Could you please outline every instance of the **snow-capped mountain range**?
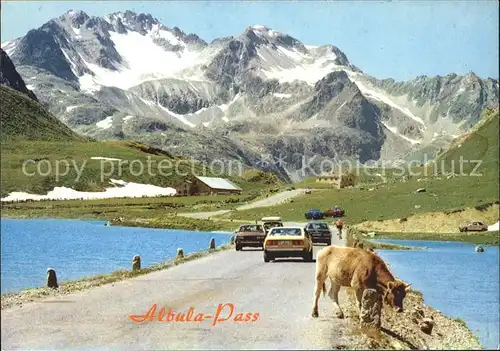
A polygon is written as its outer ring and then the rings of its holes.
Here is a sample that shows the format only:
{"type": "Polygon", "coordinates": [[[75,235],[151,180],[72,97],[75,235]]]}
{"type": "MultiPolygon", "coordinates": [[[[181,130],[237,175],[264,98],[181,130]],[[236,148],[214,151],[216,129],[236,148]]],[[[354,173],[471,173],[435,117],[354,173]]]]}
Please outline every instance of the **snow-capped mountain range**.
{"type": "Polygon", "coordinates": [[[248,26],[244,32],[234,37],[219,38],[209,43],[194,34],[187,34],[177,27],[169,28],[149,14],[137,14],[130,11],[114,13],[104,17],[91,17],[81,11],[71,10],[22,36],[1,45],[27,84],[50,111],[74,130],[99,138],[130,138],[139,139],[177,154],[204,160],[223,159],[237,159],[248,165],[276,171],[285,177],[296,178],[300,163],[289,155],[317,155],[318,160],[352,158],[362,161],[399,158],[420,148],[441,147],[476,123],[485,107],[498,104],[499,88],[497,79],[481,79],[472,73],[462,76],[451,74],[441,77],[421,77],[405,82],[379,80],[364,73],[350,62],[344,53],[333,45],[309,46],[288,35],[260,25],[248,26]],[[264,154],[288,158],[286,165],[258,165],[264,154]]]}

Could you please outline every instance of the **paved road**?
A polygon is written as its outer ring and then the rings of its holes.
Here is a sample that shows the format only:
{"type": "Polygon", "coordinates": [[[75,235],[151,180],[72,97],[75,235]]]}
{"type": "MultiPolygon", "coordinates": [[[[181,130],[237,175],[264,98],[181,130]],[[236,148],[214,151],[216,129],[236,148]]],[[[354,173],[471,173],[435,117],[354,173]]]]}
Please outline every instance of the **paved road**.
{"type": "MultiPolygon", "coordinates": [[[[334,318],[331,301],[322,297],[320,301],[320,319],[310,317],[313,293],[315,264],[293,259],[264,263],[262,250],[251,250],[238,252],[231,250],[192,261],[167,270],[156,272],[129,280],[35,303],[2,311],[1,318],[2,349],[97,349],[102,350],[119,349],[142,350],[165,349],[331,349],[342,344],[347,321],[334,318]],[[187,312],[190,307],[194,307],[194,315],[201,313],[214,317],[218,304],[233,303],[235,309],[231,318],[235,317],[237,313],[259,313],[258,320],[251,322],[222,321],[214,326],[212,318],[201,322],[162,322],[155,321],[137,324],[128,319],[128,315],[144,315],[153,303],[172,308],[174,312],[187,312]]],[[[227,317],[230,311],[227,306],[220,316],[227,317]]],[[[346,298],[341,290],[341,303],[346,298]]],[[[334,243],[340,244],[334,235],[334,243]]]]}
{"type": "Polygon", "coordinates": [[[296,189],[294,190],[284,191],[273,195],[261,200],[256,201],[249,204],[243,205],[237,208],[237,210],[246,210],[261,207],[265,207],[274,206],[285,201],[304,193],[305,189],[296,189]]]}
{"type": "MultiPolygon", "coordinates": [[[[252,202],[248,204],[237,207],[237,210],[246,210],[254,208],[263,207],[267,207],[274,206],[285,201],[304,193],[304,189],[294,189],[296,190],[285,191],[275,194],[264,199],[252,202]]],[[[220,210],[218,211],[205,212],[185,213],[178,213],[179,216],[189,217],[199,219],[205,219],[216,216],[231,212],[231,210],[220,210]]]]}

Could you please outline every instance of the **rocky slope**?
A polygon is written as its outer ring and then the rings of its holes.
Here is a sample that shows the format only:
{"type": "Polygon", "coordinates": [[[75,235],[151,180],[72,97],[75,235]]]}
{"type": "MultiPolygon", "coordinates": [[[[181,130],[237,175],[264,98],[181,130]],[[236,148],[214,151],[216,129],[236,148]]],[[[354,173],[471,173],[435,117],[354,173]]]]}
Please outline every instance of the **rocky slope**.
{"type": "Polygon", "coordinates": [[[32,100],[37,101],[38,100],[34,93],[26,87],[25,83],[22,78],[17,71],[14,65],[11,60],[7,54],[4,50],[0,48],[0,84],[7,86],[24,94],[31,98],[32,100]]]}
{"type": "Polygon", "coordinates": [[[19,139],[42,140],[84,140],[54,116],[45,110],[32,91],[28,89],[6,52],[0,49],[1,60],[0,73],[0,99],[1,103],[0,118],[1,141],[10,140],[13,138],[19,139]]]}
{"type": "Polygon", "coordinates": [[[453,137],[464,132],[479,120],[480,113],[485,107],[498,104],[498,80],[480,78],[471,73],[465,76],[422,77],[406,82],[382,81],[368,75],[352,64],[341,50],[332,45],[308,46],[288,35],[263,26],[251,26],[238,36],[219,38],[209,44],[194,34],[187,34],[178,28],[167,28],[151,15],[130,12],[116,13],[103,17],[91,17],[81,11],[71,10],[19,38],[1,45],[17,66],[21,74],[52,112],[73,129],[97,138],[140,139],[174,153],[199,159],[232,161],[273,171],[285,178],[295,179],[321,170],[321,165],[344,159],[365,161],[399,159],[423,149],[432,153],[437,148],[448,144],[453,137]]]}

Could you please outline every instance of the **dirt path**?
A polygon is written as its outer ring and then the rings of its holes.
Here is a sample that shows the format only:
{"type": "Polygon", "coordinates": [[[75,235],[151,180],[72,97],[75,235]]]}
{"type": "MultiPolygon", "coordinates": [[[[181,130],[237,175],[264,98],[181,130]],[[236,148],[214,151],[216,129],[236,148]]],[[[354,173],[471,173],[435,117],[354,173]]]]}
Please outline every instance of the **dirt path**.
{"type": "MultiPolygon", "coordinates": [[[[304,193],[304,189],[297,189],[293,190],[285,191],[272,195],[267,198],[256,201],[245,205],[240,206],[235,210],[246,210],[254,208],[263,207],[267,207],[274,206],[285,201],[304,193]]],[[[181,216],[199,219],[205,219],[224,214],[231,212],[231,210],[220,210],[218,211],[205,212],[183,213],[178,213],[179,216],[181,216]]]]}
{"type": "Polygon", "coordinates": [[[267,198],[253,202],[249,204],[238,207],[237,210],[246,210],[261,207],[265,207],[274,206],[279,204],[285,201],[304,193],[305,189],[297,189],[293,190],[285,191],[272,195],[267,198]]]}
{"type": "MultiPolygon", "coordinates": [[[[326,349],[345,347],[350,334],[347,329],[348,321],[333,318],[332,305],[328,298],[320,300],[320,319],[310,317],[314,283],[315,264],[291,259],[264,263],[262,250],[246,250],[238,252],[231,250],[180,265],[168,270],[156,272],[129,280],[39,302],[27,304],[2,311],[2,349],[96,349],[100,350],[121,349],[147,350],[160,349],[326,349]],[[222,321],[213,326],[213,318],[208,318],[201,322],[162,322],[154,321],[137,324],[129,320],[129,315],[144,315],[152,305],[171,307],[174,312],[186,312],[193,306],[195,315],[201,313],[214,317],[219,304],[233,303],[234,311],[230,320],[222,321]],[[258,319],[252,322],[237,322],[231,321],[239,312],[259,314],[258,319]]],[[[220,318],[229,317],[229,305],[223,311],[220,318]]],[[[345,293],[341,290],[341,304],[346,298],[345,293]]],[[[334,234],[334,243],[343,245],[334,234]]],[[[315,248],[315,256],[320,247],[315,248]]]]}

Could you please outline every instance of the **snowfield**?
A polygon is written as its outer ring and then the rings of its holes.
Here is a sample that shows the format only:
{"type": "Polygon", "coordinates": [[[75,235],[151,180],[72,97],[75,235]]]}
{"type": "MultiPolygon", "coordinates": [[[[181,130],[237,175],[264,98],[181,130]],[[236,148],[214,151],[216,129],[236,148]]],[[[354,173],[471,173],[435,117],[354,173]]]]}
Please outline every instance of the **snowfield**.
{"type": "MultiPolygon", "coordinates": [[[[125,90],[150,80],[173,77],[185,79],[199,80],[199,77],[182,75],[182,71],[207,63],[210,55],[204,55],[202,50],[196,51],[190,49],[170,32],[154,26],[152,30],[146,35],[130,31],[126,34],[110,32],[111,39],[120,55],[124,59],[124,63],[116,72],[85,61],[85,64],[96,76],[86,75],[79,77],[82,89],[93,90],[99,86],[117,87],[125,90]],[[182,51],[167,51],[153,41],[160,38],[166,40],[171,44],[183,46],[182,51]]],[[[67,57],[68,61],[72,61],[67,57]]]]}
{"type": "Polygon", "coordinates": [[[275,93],[273,94],[275,97],[282,98],[289,98],[293,95],[290,94],[280,93],[275,93]]]}
{"type": "Polygon", "coordinates": [[[96,126],[102,129],[109,129],[112,125],[113,121],[113,117],[112,116],[108,116],[103,120],[96,123],[96,126]]]}
{"type": "Polygon", "coordinates": [[[56,187],[45,195],[31,194],[23,192],[12,192],[6,197],[1,199],[2,202],[11,201],[34,200],[34,201],[47,200],[61,200],[82,199],[86,200],[93,199],[124,198],[150,197],[161,196],[171,196],[175,195],[176,191],[174,188],[165,188],[147,184],[143,184],[111,179],[110,183],[115,186],[108,188],[102,192],[81,192],[65,187],[56,187]]]}

